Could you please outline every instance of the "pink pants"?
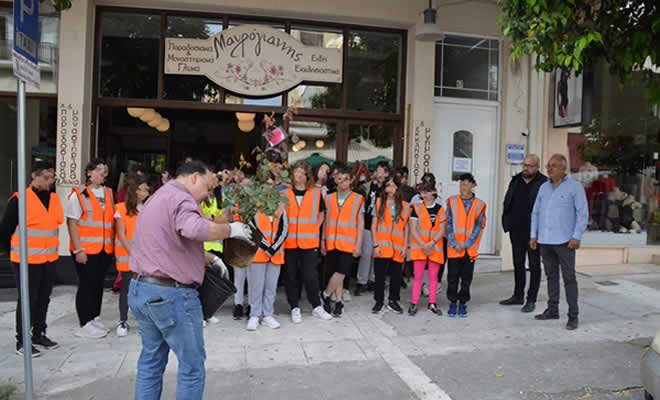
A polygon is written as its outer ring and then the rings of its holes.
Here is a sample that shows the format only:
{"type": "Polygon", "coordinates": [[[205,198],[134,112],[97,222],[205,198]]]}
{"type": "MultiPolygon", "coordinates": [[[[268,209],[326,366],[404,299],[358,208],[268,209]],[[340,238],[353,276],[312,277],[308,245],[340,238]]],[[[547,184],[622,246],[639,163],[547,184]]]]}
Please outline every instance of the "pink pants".
{"type": "Polygon", "coordinates": [[[440,264],[434,262],[427,259],[423,261],[414,261],[414,278],[412,292],[412,304],[417,304],[420,297],[426,264],[428,263],[429,291],[429,303],[436,304],[436,299],[438,283],[438,275],[440,267],[440,264]]]}

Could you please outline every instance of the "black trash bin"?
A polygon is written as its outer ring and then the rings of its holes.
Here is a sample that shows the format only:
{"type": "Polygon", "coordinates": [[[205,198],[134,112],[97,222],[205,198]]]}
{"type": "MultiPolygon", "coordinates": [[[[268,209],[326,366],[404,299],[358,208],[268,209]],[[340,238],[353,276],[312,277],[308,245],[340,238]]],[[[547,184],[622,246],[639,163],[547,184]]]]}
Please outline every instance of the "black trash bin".
{"type": "Polygon", "coordinates": [[[220,272],[215,269],[206,267],[205,271],[205,275],[203,283],[199,288],[199,296],[202,307],[204,318],[207,319],[214,315],[217,310],[223,305],[225,301],[237,291],[232,281],[226,278],[221,277],[220,272]]]}

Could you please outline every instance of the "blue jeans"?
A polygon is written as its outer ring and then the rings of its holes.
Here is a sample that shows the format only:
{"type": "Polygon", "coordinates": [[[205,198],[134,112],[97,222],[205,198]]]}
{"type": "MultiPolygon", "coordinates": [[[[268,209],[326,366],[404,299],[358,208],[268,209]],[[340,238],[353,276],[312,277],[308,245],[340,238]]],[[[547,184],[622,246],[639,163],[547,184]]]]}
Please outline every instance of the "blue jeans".
{"type": "Polygon", "coordinates": [[[135,391],[135,400],[159,399],[162,392],[163,376],[167,363],[170,348],[178,358],[177,390],[176,398],[188,400],[202,399],[205,380],[205,362],[206,356],[203,338],[203,316],[197,290],[189,288],[172,288],[131,280],[128,297],[129,307],[138,323],[142,341],[142,349],[139,357],[135,391]]]}

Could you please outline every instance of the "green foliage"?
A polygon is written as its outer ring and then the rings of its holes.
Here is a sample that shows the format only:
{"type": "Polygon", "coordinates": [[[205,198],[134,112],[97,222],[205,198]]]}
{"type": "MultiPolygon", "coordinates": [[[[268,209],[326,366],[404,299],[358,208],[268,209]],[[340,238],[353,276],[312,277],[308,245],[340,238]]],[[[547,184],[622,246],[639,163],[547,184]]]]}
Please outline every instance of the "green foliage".
{"type": "MultiPolygon", "coordinates": [[[[653,65],[660,65],[660,7],[656,0],[499,0],[502,10],[498,22],[502,28],[504,37],[512,42],[512,59],[518,58],[523,54],[536,54],[536,69],[548,72],[558,68],[580,72],[594,64],[601,57],[610,65],[610,73],[618,77],[622,83],[632,83],[633,72],[639,70],[649,57],[653,65]]],[[[642,76],[647,89],[645,99],[653,104],[660,104],[660,77],[646,69],[642,76]]]]}
{"type": "Polygon", "coordinates": [[[16,393],[17,389],[15,385],[0,385],[0,400],[9,400],[13,398],[14,398],[14,394],[16,393]]]}
{"type": "Polygon", "coordinates": [[[46,1],[52,5],[57,11],[63,11],[71,8],[72,5],[71,0],[40,0],[40,4],[46,1]]]}

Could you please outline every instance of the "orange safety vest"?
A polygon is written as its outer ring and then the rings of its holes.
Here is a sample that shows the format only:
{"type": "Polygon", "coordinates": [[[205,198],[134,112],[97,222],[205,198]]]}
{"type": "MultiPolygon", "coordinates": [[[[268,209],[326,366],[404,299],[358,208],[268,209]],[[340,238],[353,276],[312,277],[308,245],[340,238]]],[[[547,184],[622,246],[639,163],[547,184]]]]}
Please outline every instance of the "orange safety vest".
{"type": "MultiPolygon", "coordinates": [[[[376,216],[376,223],[375,244],[378,244],[381,256],[373,258],[383,258],[390,259],[401,264],[405,259],[399,255],[405,250],[407,244],[405,241],[405,230],[411,211],[410,204],[402,200],[402,209],[400,217],[396,224],[392,227],[392,214],[389,206],[385,206],[385,214],[382,220],[378,214],[376,216]]],[[[381,198],[376,199],[376,212],[380,210],[381,198]]]]}
{"type": "MultiPolygon", "coordinates": [[[[463,202],[459,196],[453,196],[448,201],[449,208],[452,215],[452,223],[454,238],[458,244],[465,243],[472,234],[475,229],[479,229],[479,233],[473,246],[467,249],[467,251],[472,261],[476,260],[478,256],[478,249],[485,226],[485,210],[486,204],[475,196],[470,208],[469,213],[465,210],[463,202]],[[481,227],[475,227],[475,223],[479,215],[484,214],[481,227]]],[[[465,251],[459,252],[448,246],[447,253],[447,258],[461,258],[465,256],[465,251]]]]}
{"type": "Polygon", "coordinates": [[[436,236],[440,229],[440,224],[446,221],[447,217],[443,208],[441,207],[436,217],[435,223],[431,225],[431,218],[427,208],[423,202],[413,206],[418,217],[419,235],[423,243],[418,243],[412,235],[410,259],[413,261],[424,261],[428,260],[440,264],[444,263],[444,258],[443,240],[437,241],[433,248],[432,254],[429,256],[423,251],[422,244],[431,241],[436,236]]]}
{"type": "MultiPolygon", "coordinates": [[[[105,195],[105,210],[101,205],[91,189],[88,190],[86,185],[73,188],[69,198],[75,194],[78,198],[83,212],[77,224],[82,247],[88,255],[96,255],[103,251],[108,254],[112,254],[114,249],[114,201],[111,189],[104,187],[105,195]],[[82,192],[87,190],[88,196],[83,196],[82,192]]],[[[76,250],[71,240],[70,243],[70,249],[72,252],[76,250]]]]}
{"type": "MultiPolygon", "coordinates": [[[[282,204],[276,212],[276,216],[271,221],[269,217],[259,212],[256,217],[257,222],[257,226],[263,235],[264,239],[271,245],[275,242],[275,236],[279,227],[280,218],[285,207],[282,204]]],[[[269,262],[275,265],[280,265],[284,264],[284,246],[281,246],[276,253],[272,256],[260,248],[257,251],[253,260],[254,263],[267,263],[269,262]]]]}
{"type": "MultiPolygon", "coordinates": [[[[118,213],[125,228],[125,236],[130,245],[134,236],[134,235],[138,214],[132,215],[127,214],[126,202],[116,204],[115,208],[118,213]]],[[[117,228],[115,239],[115,246],[116,268],[118,272],[129,272],[130,270],[129,264],[130,256],[127,249],[124,247],[119,239],[119,231],[117,228]]]]}
{"type": "Polygon", "coordinates": [[[299,207],[292,188],[286,188],[286,195],[289,203],[287,209],[287,215],[289,219],[289,227],[288,236],[284,245],[286,249],[315,249],[319,247],[320,241],[319,204],[322,199],[322,193],[320,188],[316,187],[312,187],[307,190],[299,207]]]}
{"type": "MultiPolygon", "coordinates": [[[[26,215],[27,237],[27,260],[28,264],[42,264],[57,261],[59,257],[58,251],[59,243],[59,225],[63,223],[64,219],[63,212],[59,197],[56,193],[51,193],[47,210],[30,185],[26,192],[26,215]]],[[[20,251],[19,228],[17,224],[14,234],[11,236],[10,251],[10,260],[15,263],[20,263],[20,251]]],[[[14,193],[9,199],[18,198],[18,193],[14,193]]]]}
{"type": "Polygon", "coordinates": [[[363,196],[355,192],[351,192],[346,199],[341,207],[338,205],[338,193],[334,192],[326,197],[326,211],[327,215],[325,231],[326,251],[337,250],[348,253],[353,253],[356,247],[358,236],[358,225],[359,211],[364,202],[363,196]]]}

